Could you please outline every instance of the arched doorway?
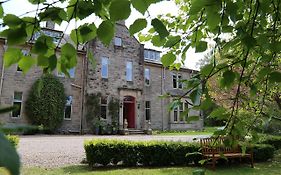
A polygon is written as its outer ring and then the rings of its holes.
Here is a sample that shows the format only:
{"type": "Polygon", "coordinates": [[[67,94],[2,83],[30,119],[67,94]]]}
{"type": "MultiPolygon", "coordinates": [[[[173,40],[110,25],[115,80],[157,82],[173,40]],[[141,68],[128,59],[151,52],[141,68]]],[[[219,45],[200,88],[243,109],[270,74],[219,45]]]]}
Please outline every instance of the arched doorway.
{"type": "Polygon", "coordinates": [[[123,117],[124,121],[126,118],[128,123],[128,128],[135,128],[135,98],[131,96],[126,96],[124,97],[123,106],[123,117]]]}

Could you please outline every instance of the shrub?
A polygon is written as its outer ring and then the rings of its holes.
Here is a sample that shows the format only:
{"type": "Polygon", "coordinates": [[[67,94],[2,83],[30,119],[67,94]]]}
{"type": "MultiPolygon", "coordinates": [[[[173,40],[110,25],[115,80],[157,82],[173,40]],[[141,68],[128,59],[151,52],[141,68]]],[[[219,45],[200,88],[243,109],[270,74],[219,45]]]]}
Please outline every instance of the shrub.
{"type": "Polygon", "coordinates": [[[281,147],[281,136],[266,135],[264,136],[260,139],[260,143],[264,144],[268,144],[271,145],[276,149],[280,149],[281,147]]]}
{"type": "Polygon", "coordinates": [[[26,102],[26,106],[25,110],[28,117],[32,124],[37,125],[42,125],[51,131],[53,131],[60,126],[63,120],[65,103],[66,103],[66,97],[63,84],[55,77],[53,75],[47,74],[48,75],[43,75],[40,79],[35,82],[31,88],[29,95],[26,102]]]}
{"type": "Polygon", "coordinates": [[[87,161],[91,167],[95,164],[109,165],[107,164],[111,163],[117,165],[118,162],[122,162],[122,165],[129,166],[135,166],[139,164],[147,166],[157,166],[180,165],[185,165],[189,163],[194,163],[201,159],[201,156],[198,154],[194,154],[191,156],[185,156],[190,153],[198,152],[200,148],[199,144],[195,143],[177,142],[161,142],[157,141],[143,142],[123,141],[111,140],[105,140],[100,139],[94,140],[86,141],[84,145],[87,161]]]}
{"type": "MultiPolygon", "coordinates": [[[[100,164],[105,166],[111,163],[111,164],[116,165],[121,162],[125,166],[134,166],[138,165],[151,166],[161,166],[178,165],[197,164],[202,158],[200,151],[200,146],[198,143],[176,142],[151,141],[147,142],[142,142],[124,141],[114,140],[97,139],[85,141],[84,146],[87,161],[91,167],[95,164],[100,164]]],[[[271,145],[265,144],[256,144],[253,148],[254,160],[258,162],[261,161],[265,161],[272,158],[274,153],[274,149],[271,145]]]]}
{"type": "Polygon", "coordinates": [[[273,158],[274,154],[274,147],[268,144],[255,144],[253,148],[253,152],[254,160],[258,162],[267,161],[269,159],[273,158]]]}
{"type": "Polygon", "coordinates": [[[14,147],[18,147],[17,146],[19,142],[19,137],[14,135],[6,135],[6,137],[14,147]]]}

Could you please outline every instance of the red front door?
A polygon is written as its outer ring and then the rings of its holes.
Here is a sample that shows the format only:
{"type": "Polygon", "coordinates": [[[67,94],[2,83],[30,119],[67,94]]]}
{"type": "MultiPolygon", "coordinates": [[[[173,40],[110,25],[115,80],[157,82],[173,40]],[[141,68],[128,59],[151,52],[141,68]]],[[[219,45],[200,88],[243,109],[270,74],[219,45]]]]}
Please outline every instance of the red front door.
{"type": "Polygon", "coordinates": [[[128,128],[135,128],[135,101],[134,97],[128,96],[127,95],[124,99],[123,113],[124,117],[122,118],[127,119],[128,124],[128,128]]]}

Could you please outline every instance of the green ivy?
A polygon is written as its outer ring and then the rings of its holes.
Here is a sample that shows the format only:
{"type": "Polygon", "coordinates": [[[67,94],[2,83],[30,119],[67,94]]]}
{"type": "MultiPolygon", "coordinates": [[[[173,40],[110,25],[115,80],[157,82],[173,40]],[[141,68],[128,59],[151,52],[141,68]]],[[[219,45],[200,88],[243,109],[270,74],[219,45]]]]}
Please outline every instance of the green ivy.
{"type": "Polygon", "coordinates": [[[26,103],[25,108],[26,114],[31,123],[35,125],[43,125],[47,129],[51,131],[55,131],[61,124],[63,120],[64,116],[64,111],[66,100],[65,90],[63,85],[55,76],[50,74],[46,74],[36,81],[31,88],[26,103]]]}

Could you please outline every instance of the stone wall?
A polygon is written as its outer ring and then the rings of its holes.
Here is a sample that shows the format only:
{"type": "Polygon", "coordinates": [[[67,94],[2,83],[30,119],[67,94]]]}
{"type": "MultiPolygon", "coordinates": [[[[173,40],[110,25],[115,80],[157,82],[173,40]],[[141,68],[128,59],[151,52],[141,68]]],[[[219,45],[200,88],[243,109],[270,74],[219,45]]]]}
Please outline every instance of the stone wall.
{"type": "MultiPolygon", "coordinates": [[[[142,123],[141,118],[143,118],[143,101],[142,97],[143,89],[143,46],[133,37],[131,37],[126,26],[122,23],[116,23],[115,37],[118,37],[122,39],[122,46],[114,46],[114,39],[108,47],[103,45],[99,40],[95,40],[89,43],[89,49],[94,52],[94,57],[96,61],[96,67],[89,63],[87,68],[88,70],[87,77],[86,94],[92,94],[101,93],[102,97],[113,97],[118,98],[122,102],[124,96],[132,94],[141,94],[136,96],[136,104],[138,104],[136,112],[136,119],[137,123],[136,124],[138,128],[142,128],[142,123]],[[101,57],[107,57],[109,61],[108,66],[108,78],[101,78],[101,57]],[[133,81],[126,81],[126,62],[130,60],[133,64],[133,81]]],[[[122,106],[120,109],[120,116],[122,113],[122,106]]],[[[108,122],[110,123],[111,119],[107,117],[108,122]]],[[[87,113],[85,110],[85,115],[87,113]]]]}
{"type": "MultiPolygon", "coordinates": [[[[2,90],[0,96],[0,101],[1,107],[13,105],[13,100],[14,92],[22,92],[23,94],[22,99],[23,103],[22,104],[21,113],[20,117],[12,117],[12,113],[7,113],[1,116],[0,121],[4,123],[28,124],[28,120],[25,111],[25,102],[28,96],[29,91],[34,82],[39,78],[40,78],[43,72],[40,67],[35,67],[31,68],[25,76],[22,71],[17,71],[17,65],[15,64],[8,68],[6,68],[2,71],[3,65],[2,67],[3,61],[4,43],[2,42],[0,46],[0,59],[1,75],[3,71],[2,90]]],[[[82,96],[81,91],[83,80],[82,74],[83,70],[83,60],[85,57],[85,53],[79,53],[78,58],[77,65],[75,69],[75,78],[58,77],[63,84],[64,84],[66,95],[72,95],[73,97],[72,111],[70,120],[64,120],[62,125],[59,129],[60,131],[65,132],[73,131],[78,132],[80,128],[81,108],[81,104],[82,96]]],[[[30,45],[27,45],[20,47],[23,51],[24,50],[30,51],[30,45]]],[[[54,75],[57,75],[57,71],[54,71],[54,75]]]]}

